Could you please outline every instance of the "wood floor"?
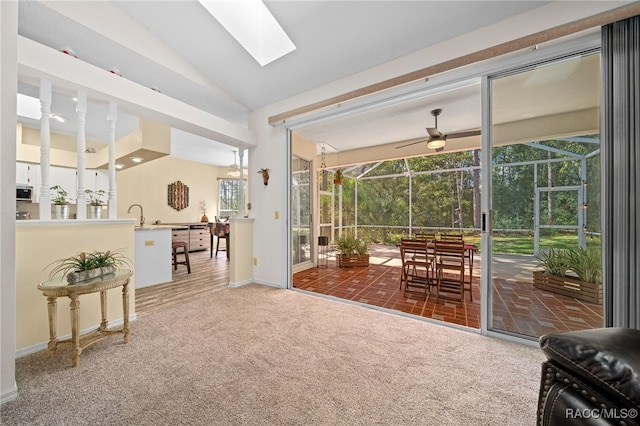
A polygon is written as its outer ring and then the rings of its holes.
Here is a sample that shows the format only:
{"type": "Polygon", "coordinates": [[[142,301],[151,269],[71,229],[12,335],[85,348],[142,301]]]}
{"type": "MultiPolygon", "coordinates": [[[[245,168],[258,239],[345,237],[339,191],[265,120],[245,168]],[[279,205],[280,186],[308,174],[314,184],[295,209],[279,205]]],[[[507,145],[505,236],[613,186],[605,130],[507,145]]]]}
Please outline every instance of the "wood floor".
{"type": "Polygon", "coordinates": [[[138,289],[135,292],[135,303],[137,315],[142,315],[159,308],[174,304],[199,295],[205,292],[215,292],[226,288],[229,282],[229,262],[224,252],[219,252],[216,258],[214,249],[214,257],[210,258],[209,250],[190,252],[191,275],[187,273],[186,265],[178,265],[178,270],[172,270],[173,281],[138,289]]]}

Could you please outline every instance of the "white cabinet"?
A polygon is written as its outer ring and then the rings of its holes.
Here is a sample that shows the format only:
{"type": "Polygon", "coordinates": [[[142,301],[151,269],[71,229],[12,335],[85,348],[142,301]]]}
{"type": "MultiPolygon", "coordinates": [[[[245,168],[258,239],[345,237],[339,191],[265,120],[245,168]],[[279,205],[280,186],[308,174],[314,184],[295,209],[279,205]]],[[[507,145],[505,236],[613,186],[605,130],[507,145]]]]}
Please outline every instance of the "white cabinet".
{"type": "Polygon", "coordinates": [[[16,162],[16,184],[29,185],[33,186],[34,184],[32,174],[32,168],[40,166],[27,163],[16,162]]]}
{"type": "Polygon", "coordinates": [[[96,169],[85,169],[85,178],[84,183],[85,189],[90,189],[94,191],[101,190],[105,191],[107,194],[109,190],[109,182],[108,173],[106,170],[96,169]]]}
{"type": "Polygon", "coordinates": [[[29,185],[33,187],[33,197],[32,201],[35,203],[39,202],[40,194],[40,165],[30,163],[16,162],[16,184],[29,185]]]}
{"type": "MultiPolygon", "coordinates": [[[[69,195],[68,197],[72,203],[76,203],[77,193],[77,174],[76,169],[56,166],[51,166],[49,173],[49,187],[57,185],[61,186],[69,195]]],[[[32,185],[34,195],[33,202],[37,203],[40,199],[41,177],[41,168],[39,164],[20,162],[16,162],[16,184],[32,185]]],[[[85,189],[98,190],[104,190],[108,195],[109,187],[109,180],[108,171],[100,169],[86,169],[84,183],[85,189]]],[[[102,200],[106,200],[105,196],[102,200]]]]}

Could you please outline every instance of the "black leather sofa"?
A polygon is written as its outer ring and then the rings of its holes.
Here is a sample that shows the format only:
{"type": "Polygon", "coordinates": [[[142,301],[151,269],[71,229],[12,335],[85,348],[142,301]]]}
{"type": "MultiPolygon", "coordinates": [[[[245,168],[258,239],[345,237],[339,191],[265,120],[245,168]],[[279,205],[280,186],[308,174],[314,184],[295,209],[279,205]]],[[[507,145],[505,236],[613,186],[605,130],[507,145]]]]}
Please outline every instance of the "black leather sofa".
{"type": "Polygon", "coordinates": [[[537,425],[640,425],[640,330],[623,328],[603,328],[588,330],[544,335],[539,340],[541,349],[548,359],[542,365],[542,373],[539,398],[537,425]]]}

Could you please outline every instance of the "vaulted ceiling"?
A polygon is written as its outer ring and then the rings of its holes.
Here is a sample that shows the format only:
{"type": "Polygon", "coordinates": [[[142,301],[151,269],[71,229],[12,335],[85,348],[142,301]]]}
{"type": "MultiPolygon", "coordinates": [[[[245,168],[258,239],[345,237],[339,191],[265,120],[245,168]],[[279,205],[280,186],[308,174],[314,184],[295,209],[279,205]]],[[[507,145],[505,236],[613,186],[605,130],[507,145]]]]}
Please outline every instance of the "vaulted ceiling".
{"type": "MultiPolygon", "coordinates": [[[[20,1],[18,34],[54,49],[72,48],[78,58],[105,70],[119,73],[126,78],[239,125],[246,126],[250,111],[368,69],[521,14],[533,11],[552,2],[542,1],[264,1],[296,46],[296,50],[262,68],[197,1],[106,1],[52,2],[20,1]]],[[[449,130],[476,127],[479,122],[479,84],[471,84],[456,92],[438,94],[438,103],[452,105],[440,116],[440,123],[449,130]],[[453,122],[466,114],[477,114],[475,123],[453,122]],[[473,106],[473,111],[454,110],[455,103],[473,106]]],[[[175,131],[172,136],[176,154],[188,158],[193,147],[198,151],[197,160],[227,166],[233,161],[232,147],[182,132],[175,131]]],[[[371,133],[390,141],[417,137],[409,130],[431,126],[432,118],[422,105],[405,104],[396,108],[391,114],[400,115],[411,110],[411,124],[386,125],[385,135],[365,123],[349,123],[349,132],[371,133]]],[[[65,126],[52,123],[52,130],[73,134],[76,128],[71,104],[62,99],[51,107],[70,117],[65,126]]],[[[124,134],[137,124],[136,110],[122,110],[117,132],[124,134]]],[[[337,131],[335,127],[309,129],[306,135],[317,140],[337,131]]],[[[33,82],[22,81],[18,91],[33,96],[38,96],[33,82]]],[[[88,122],[87,136],[99,143],[106,142],[106,135],[92,131],[93,122],[88,122]]],[[[93,107],[96,121],[106,116],[106,105],[97,102],[93,107]]],[[[337,149],[351,149],[345,132],[337,149]]],[[[608,2],[608,9],[629,2],[608,2]]],[[[38,123],[23,119],[24,125],[37,127],[38,123]]]]}

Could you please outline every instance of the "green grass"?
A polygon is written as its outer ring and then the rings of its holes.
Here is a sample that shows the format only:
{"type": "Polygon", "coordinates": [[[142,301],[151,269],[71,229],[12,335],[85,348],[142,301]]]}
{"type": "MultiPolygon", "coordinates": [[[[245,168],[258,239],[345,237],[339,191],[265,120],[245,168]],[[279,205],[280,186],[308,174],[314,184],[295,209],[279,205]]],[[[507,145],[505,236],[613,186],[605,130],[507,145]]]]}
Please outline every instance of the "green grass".
{"type": "MultiPolygon", "coordinates": [[[[534,239],[533,235],[523,234],[496,234],[493,235],[493,254],[500,254],[527,255],[533,255],[534,251],[534,239]]],[[[544,250],[549,248],[560,249],[566,249],[578,247],[578,239],[576,234],[562,234],[558,233],[554,235],[545,235],[540,238],[540,248],[544,250]]],[[[475,244],[481,252],[481,235],[479,234],[465,235],[464,239],[466,243],[475,244]]],[[[601,241],[599,237],[587,237],[587,247],[600,247],[601,241]]],[[[403,235],[398,235],[396,239],[400,241],[403,235]]],[[[394,242],[388,242],[388,244],[393,246],[394,242]]]]}

